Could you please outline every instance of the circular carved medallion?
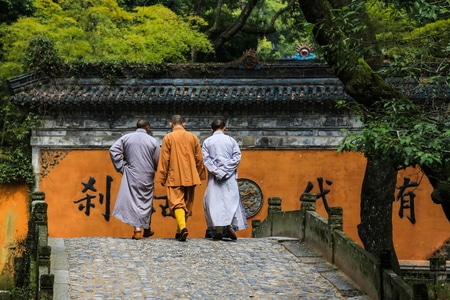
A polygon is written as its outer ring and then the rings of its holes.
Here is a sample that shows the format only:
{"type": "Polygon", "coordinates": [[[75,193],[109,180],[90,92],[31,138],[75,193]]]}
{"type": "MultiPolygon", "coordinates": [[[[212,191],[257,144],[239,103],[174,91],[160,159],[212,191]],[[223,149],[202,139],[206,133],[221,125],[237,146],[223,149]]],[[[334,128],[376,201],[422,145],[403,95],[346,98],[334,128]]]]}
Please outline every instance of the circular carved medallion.
{"type": "Polygon", "coordinates": [[[238,182],[241,201],[243,205],[245,212],[246,218],[249,218],[257,214],[261,208],[263,203],[263,197],[262,192],[259,186],[253,181],[249,179],[242,178],[238,178],[238,182]]]}

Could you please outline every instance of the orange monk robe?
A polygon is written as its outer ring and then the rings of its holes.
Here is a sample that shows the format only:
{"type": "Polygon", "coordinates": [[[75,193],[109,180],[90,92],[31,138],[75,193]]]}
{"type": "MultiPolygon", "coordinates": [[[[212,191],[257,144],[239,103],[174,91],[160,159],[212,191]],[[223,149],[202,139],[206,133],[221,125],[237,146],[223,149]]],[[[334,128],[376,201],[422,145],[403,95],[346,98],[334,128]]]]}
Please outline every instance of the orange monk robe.
{"type": "MultiPolygon", "coordinates": [[[[172,132],[168,133],[163,139],[160,154],[157,171],[155,175],[155,183],[160,183],[168,188],[173,187],[190,187],[194,188],[196,185],[200,185],[202,180],[206,180],[206,170],[203,163],[202,151],[200,143],[197,136],[181,127],[174,127],[172,132]]],[[[178,206],[172,199],[168,199],[171,208],[178,206]]]]}

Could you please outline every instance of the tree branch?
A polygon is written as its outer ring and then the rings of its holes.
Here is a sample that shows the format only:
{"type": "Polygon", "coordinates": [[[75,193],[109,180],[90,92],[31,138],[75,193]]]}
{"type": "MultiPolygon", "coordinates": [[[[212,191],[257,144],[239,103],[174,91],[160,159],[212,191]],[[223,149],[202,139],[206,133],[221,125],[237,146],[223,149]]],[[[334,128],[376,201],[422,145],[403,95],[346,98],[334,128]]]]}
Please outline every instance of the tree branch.
{"type": "MultiPolygon", "coordinates": [[[[232,37],[243,27],[245,23],[253,9],[255,7],[259,0],[249,0],[246,5],[237,19],[228,29],[223,32],[217,37],[213,43],[213,46],[216,51],[232,37]]],[[[216,6],[216,10],[218,9],[216,6]]],[[[217,1],[220,2],[222,1],[217,1]]]]}
{"type": "Polygon", "coordinates": [[[297,0],[290,0],[287,6],[286,6],[275,13],[266,27],[262,28],[256,28],[246,27],[244,26],[241,30],[242,32],[250,34],[256,34],[261,35],[268,34],[276,32],[275,22],[276,22],[278,18],[293,7],[296,1],[297,0]]]}
{"type": "MultiPolygon", "coordinates": [[[[387,83],[377,74],[373,70],[363,58],[357,56],[355,49],[348,43],[349,37],[340,29],[340,25],[335,22],[331,11],[335,7],[325,0],[299,0],[300,6],[305,17],[308,22],[314,24],[313,33],[319,45],[325,49],[324,58],[333,69],[340,80],[344,83],[346,90],[357,102],[369,107],[376,102],[383,99],[402,98],[407,98],[391,85],[387,83]]],[[[370,26],[366,26],[365,32],[360,35],[368,36],[373,34],[367,31],[370,26]]],[[[337,5],[337,1],[332,4],[337,5]]]]}

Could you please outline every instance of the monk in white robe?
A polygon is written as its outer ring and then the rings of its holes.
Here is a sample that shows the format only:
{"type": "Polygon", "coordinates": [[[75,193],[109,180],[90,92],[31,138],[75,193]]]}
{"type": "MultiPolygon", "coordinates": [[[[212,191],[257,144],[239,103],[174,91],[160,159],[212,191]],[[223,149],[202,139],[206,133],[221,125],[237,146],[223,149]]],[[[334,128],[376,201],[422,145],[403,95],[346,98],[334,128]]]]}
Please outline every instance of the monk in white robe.
{"type": "Polygon", "coordinates": [[[156,139],[149,135],[150,129],[150,122],[140,119],[137,123],[137,128],[135,132],[126,134],[120,138],[113,144],[109,150],[111,159],[116,170],[123,174],[121,183],[112,215],[123,222],[134,227],[133,239],[139,239],[153,235],[150,226],[153,203],[154,181],[154,176],[158,162],[160,150],[160,146],[156,139]]]}
{"type": "Polygon", "coordinates": [[[211,137],[205,139],[202,148],[204,163],[208,171],[208,179],[207,186],[204,197],[204,210],[208,228],[214,227],[216,232],[213,237],[214,240],[221,240],[224,235],[234,240],[238,239],[235,230],[241,230],[248,227],[247,222],[240,198],[239,189],[237,181],[237,168],[241,159],[241,152],[237,143],[233,138],[225,134],[226,127],[223,120],[218,119],[212,122],[211,127],[213,133],[211,137]]]}

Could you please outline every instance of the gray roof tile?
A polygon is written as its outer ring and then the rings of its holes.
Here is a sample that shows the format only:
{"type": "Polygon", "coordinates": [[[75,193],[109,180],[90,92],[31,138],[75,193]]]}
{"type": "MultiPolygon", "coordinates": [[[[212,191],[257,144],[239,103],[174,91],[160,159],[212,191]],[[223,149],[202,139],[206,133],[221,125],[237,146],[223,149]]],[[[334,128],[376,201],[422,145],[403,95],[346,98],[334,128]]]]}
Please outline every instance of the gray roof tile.
{"type": "MultiPolygon", "coordinates": [[[[31,110],[44,111],[69,111],[86,109],[90,111],[115,110],[142,110],[146,111],[170,109],[176,107],[180,109],[216,112],[226,110],[249,110],[256,112],[274,113],[278,111],[293,112],[317,106],[332,108],[336,99],[352,99],[346,93],[341,81],[321,66],[308,66],[303,65],[293,69],[289,64],[264,69],[259,73],[253,70],[242,70],[231,72],[224,76],[218,74],[209,78],[181,78],[177,77],[155,78],[119,78],[112,84],[102,77],[68,78],[45,78],[36,73],[24,74],[8,81],[12,94],[10,100],[15,104],[31,110]]],[[[414,83],[410,83],[400,80],[391,80],[405,95],[413,99],[422,99],[431,97],[449,100],[450,87],[435,90],[431,87],[422,87],[414,83]]]]}

